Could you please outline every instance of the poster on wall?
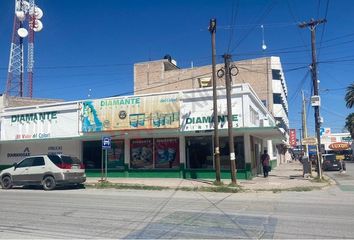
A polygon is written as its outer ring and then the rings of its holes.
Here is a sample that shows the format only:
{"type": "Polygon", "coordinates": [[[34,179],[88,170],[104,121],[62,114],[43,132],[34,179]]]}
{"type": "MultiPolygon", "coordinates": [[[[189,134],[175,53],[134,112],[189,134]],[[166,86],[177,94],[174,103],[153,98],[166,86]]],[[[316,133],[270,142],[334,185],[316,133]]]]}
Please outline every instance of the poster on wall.
{"type": "Polygon", "coordinates": [[[149,169],[153,168],[153,140],[152,138],[150,139],[132,139],[130,143],[131,154],[130,159],[130,164],[131,168],[144,169],[149,169]]]}
{"type": "Polygon", "coordinates": [[[155,168],[178,168],[179,166],[179,139],[177,138],[162,138],[160,139],[155,139],[155,168]]]}
{"type": "Polygon", "coordinates": [[[81,112],[82,120],[82,132],[89,132],[136,129],[148,129],[171,128],[179,128],[179,116],[180,106],[178,94],[168,94],[170,95],[148,96],[135,96],[107,99],[101,99],[86,101],[82,102],[82,108],[81,112]]]}
{"type": "Polygon", "coordinates": [[[107,158],[108,162],[107,164],[108,168],[123,168],[124,166],[124,141],[122,140],[112,140],[111,144],[111,148],[107,150],[107,158]]]}

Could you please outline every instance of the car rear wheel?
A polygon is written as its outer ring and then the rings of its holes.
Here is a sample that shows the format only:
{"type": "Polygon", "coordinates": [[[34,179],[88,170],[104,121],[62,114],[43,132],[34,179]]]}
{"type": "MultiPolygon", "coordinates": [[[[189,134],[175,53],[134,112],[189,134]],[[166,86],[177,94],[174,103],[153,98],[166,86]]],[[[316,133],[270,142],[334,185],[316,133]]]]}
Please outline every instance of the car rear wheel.
{"type": "Polygon", "coordinates": [[[51,176],[47,176],[43,179],[42,183],[44,190],[52,190],[56,187],[56,183],[54,178],[51,176]]]}
{"type": "Polygon", "coordinates": [[[6,176],[2,178],[2,188],[7,189],[11,189],[13,185],[12,181],[10,176],[6,176]]]}

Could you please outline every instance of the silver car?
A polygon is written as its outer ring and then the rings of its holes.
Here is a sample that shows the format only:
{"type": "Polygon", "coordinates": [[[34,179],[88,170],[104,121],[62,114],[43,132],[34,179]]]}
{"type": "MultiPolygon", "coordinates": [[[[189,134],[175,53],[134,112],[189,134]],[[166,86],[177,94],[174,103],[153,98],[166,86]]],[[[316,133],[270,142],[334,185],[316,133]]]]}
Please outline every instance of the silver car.
{"type": "Polygon", "coordinates": [[[10,189],[14,186],[37,185],[42,185],[45,190],[51,190],[60,185],[80,185],[86,181],[86,178],[84,166],[78,158],[70,156],[54,154],[56,155],[40,155],[27,157],[18,163],[14,163],[12,167],[5,169],[0,172],[0,181],[3,189],[10,189]]]}

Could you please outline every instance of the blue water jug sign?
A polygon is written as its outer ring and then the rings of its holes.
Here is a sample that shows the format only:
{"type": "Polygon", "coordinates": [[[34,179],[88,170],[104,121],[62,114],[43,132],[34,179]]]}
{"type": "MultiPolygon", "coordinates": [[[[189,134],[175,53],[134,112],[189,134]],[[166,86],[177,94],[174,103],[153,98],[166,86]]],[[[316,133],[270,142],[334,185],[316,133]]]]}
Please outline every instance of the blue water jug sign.
{"type": "Polygon", "coordinates": [[[102,149],[110,149],[111,147],[111,137],[102,137],[102,149]]]}

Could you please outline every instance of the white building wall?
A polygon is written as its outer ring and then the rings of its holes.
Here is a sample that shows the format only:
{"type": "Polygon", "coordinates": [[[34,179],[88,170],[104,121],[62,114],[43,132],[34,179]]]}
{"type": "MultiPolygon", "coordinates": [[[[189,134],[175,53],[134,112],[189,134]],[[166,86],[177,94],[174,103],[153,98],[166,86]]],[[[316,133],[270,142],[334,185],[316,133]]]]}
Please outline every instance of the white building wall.
{"type": "Polygon", "coordinates": [[[11,142],[2,143],[0,146],[0,165],[11,165],[15,162],[19,162],[19,161],[27,156],[39,155],[52,153],[69,155],[79,157],[77,158],[82,159],[82,145],[81,141],[77,140],[40,140],[36,141],[31,141],[11,142]]]}

